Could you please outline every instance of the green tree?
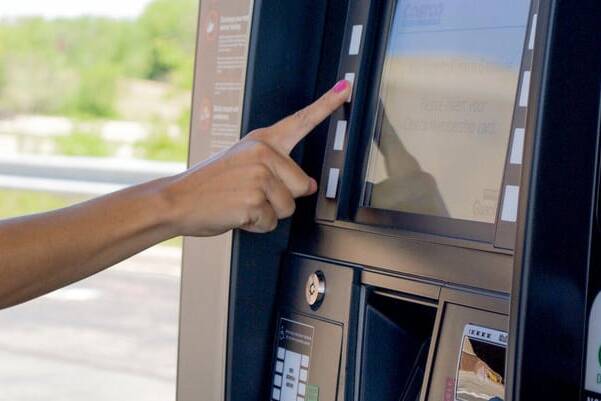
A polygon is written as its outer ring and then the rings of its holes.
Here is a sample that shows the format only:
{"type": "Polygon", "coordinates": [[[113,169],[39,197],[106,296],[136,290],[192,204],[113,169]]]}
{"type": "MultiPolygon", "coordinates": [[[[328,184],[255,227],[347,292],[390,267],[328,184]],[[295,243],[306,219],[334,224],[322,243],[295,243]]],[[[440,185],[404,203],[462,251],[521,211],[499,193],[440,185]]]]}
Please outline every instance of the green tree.
{"type": "Polygon", "coordinates": [[[117,84],[118,72],[117,68],[109,64],[98,64],[81,72],[78,90],[74,98],[73,111],[80,115],[95,117],[111,117],[117,115],[114,108],[117,92],[117,84]]]}
{"type": "Polygon", "coordinates": [[[99,134],[87,132],[75,132],[67,136],[57,137],[56,142],[57,149],[60,154],[68,156],[106,157],[111,155],[112,151],[111,147],[99,134]]]}
{"type": "MultiPolygon", "coordinates": [[[[39,18],[22,18],[15,20],[0,20],[0,112],[63,115],[89,120],[119,117],[119,108],[126,110],[131,101],[118,102],[119,92],[126,88],[149,87],[152,94],[153,84],[125,82],[129,80],[159,80],[172,85],[172,96],[176,99],[190,92],[192,85],[199,0],[153,0],[139,18],[133,20],[92,17],[62,18],[50,20],[39,18]]],[[[189,110],[182,110],[183,116],[175,121],[151,121],[155,127],[150,138],[137,146],[140,155],[157,160],[185,160],[187,153],[187,138],[189,122],[189,110]],[[180,126],[180,134],[174,134],[173,125],[180,126]]],[[[112,152],[98,135],[77,133],[58,140],[57,145],[63,154],[104,156],[112,152]]],[[[175,111],[173,102],[168,97],[169,106],[175,111]]],[[[165,115],[174,116],[173,110],[165,115]]],[[[162,88],[166,85],[153,85],[162,88]]]]}
{"type": "Polygon", "coordinates": [[[195,49],[197,15],[199,2],[195,0],[155,0],[147,6],[139,21],[141,28],[149,38],[151,50],[150,54],[151,58],[147,74],[150,79],[171,79],[180,85],[189,88],[191,84],[193,73],[192,69],[195,49]]]}

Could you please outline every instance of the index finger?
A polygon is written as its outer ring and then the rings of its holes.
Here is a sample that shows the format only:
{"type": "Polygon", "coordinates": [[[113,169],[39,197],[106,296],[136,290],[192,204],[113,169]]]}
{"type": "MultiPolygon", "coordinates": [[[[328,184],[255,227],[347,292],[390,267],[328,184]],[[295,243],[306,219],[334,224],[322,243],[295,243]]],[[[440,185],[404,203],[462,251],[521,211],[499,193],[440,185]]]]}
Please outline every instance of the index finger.
{"type": "Polygon", "coordinates": [[[319,124],[347,101],[350,95],[351,85],[347,80],[341,80],[335,86],[316,101],[310,105],[276,123],[268,129],[265,140],[272,146],[282,153],[289,154],[295,146],[319,124]]]}

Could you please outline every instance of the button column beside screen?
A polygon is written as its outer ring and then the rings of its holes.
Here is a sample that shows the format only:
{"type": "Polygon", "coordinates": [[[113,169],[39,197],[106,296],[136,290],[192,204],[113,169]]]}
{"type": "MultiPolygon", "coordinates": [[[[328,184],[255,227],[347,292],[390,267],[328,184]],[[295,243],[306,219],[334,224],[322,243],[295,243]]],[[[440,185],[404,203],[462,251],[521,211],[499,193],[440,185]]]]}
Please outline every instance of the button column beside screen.
{"type": "Polygon", "coordinates": [[[338,151],[342,151],[344,147],[346,131],[347,129],[347,122],[346,120],[342,120],[337,122],[334,141],[333,150],[338,151]]]}
{"type": "Polygon", "coordinates": [[[510,159],[510,163],[516,165],[521,165],[523,160],[523,156],[525,136],[525,128],[518,128],[514,130],[513,142],[512,143],[510,159]]]}
{"type": "Polygon", "coordinates": [[[529,50],[533,50],[534,48],[535,43],[536,35],[537,22],[538,14],[535,14],[533,17],[531,26],[531,30],[529,38],[529,47],[528,45],[529,50]]]}
{"type": "Polygon", "coordinates": [[[352,99],[354,89],[355,75],[355,73],[346,73],[344,79],[349,82],[351,87],[351,91],[347,100],[347,103],[349,103],[353,100],[352,99]]]}
{"type": "Polygon", "coordinates": [[[352,29],[351,37],[350,41],[349,50],[349,55],[353,56],[359,54],[361,45],[362,35],[363,29],[363,25],[354,25],[352,29]]]}
{"type": "Polygon", "coordinates": [[[519,198],[519,186],[511,185],[507,185],[505,189],[501,220],[508,222],[516,222],[517,218],[519,198]]]}
{"type": "Polygon", "coordinates": [[[519,105],[521,107],[527,107],[528,105],[530,88],[531,72],[532,71],[525,71],[523,75],[522,80],[520,92],[519,105]]]}
{"type": "Polygon", "coordinates": [[[338,184],[339,182],[340,170],[336,168],[331,168],[329,172],[327,185],[326,192],[326,198],[331,199],[335,199],[337,195],[338,184]]]}

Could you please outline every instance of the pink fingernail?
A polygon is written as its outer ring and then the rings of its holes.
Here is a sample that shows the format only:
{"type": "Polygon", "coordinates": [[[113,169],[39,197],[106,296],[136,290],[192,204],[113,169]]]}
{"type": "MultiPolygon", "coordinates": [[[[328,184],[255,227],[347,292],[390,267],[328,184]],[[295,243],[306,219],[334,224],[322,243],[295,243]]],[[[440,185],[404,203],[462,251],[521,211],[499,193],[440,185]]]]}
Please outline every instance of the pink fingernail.
{"type": "Polygon", "coordinates": [[[349,86],[349,82],[345,80],[341,80],[333,87],[333,91],[338,94],[344,92],[349,86]]]}

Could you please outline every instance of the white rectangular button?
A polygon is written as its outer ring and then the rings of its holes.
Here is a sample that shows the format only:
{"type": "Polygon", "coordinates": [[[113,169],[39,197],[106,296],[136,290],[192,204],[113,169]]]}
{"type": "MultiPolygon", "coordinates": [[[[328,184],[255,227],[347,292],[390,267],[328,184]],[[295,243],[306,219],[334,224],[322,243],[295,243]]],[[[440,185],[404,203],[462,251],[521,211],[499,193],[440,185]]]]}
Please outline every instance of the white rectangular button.
{"type": "Polygon", "coordinates": [[[282,375],[276,374],[274,377],[274,386],[281,387],[282,387],[282,375]]]}
{"type": "Polygon", "coordinates": [[[538,14],[534,14],[532,21],[531,28],[531,30],[529,38],[529,47],[528,45],[529,50],[533,50],[534,48],[536,35],[537,23],[538,14]]]}
{"type": "Polygon", "coordinates": [[[277,359],[284,360],[285,354],[285,349],[281,347],[278,347],[277,354],[277,359]]]}
{"type": "Polygon", "coordinates": [[[287,350],[284,366],[283,382],[281,396],[282,401],[290,401],[295,399],[298,393],[299,375],[301,360],[301,354],[287,350]]]}
{"type": "Polygon", "coordinates": [[[342,151],[344,147],[346,131],[347,127],[347,121],[345,120],[341,120],[337,122],[337,123],[334,142],[333,149],[333,150],[338,151],[342,151]]]}
{"type": "Polygon", "coordinates": [[[521,165],[523,160],[523,155],[525,135],[525,128],[517,128],[514,132],[510,158],[510,163],[516,165],[521,165]]]}
{"type": "Polygon", "coordinates": [[[346,73],[344,79],[350,83],[351,90],[349,96],[347,100],[347,103],[351,103],[353,91],[354,89],[355,73],[346,73]]]}
{"type": "Polygon", "coordinates": [[[280,399],[281,394],[281,390],[277,388],[274,388],[273,391],[272,396],[272,400],[279,401],[280,399]]]}
{"type": "Polygon", "coordinates": [[[525,71],[522,78],[522,82],[520,91],[519,106],[522,107],[527,107],[529,98],[530,89],[531,71],[525,71]]]}
{"type": "MultiPolygon", "coordinates": [[[[331,168],[329,171],[327,186],[326,191],[326,198],[332,199],[336,199],[340,172],[340,170],[336,168],[331,168]]],[[[306,367],[305,364],[301,366],[306,367]]],[[[305,358],[303,355],[303,359],[305,358]]]]}
{"type": "MultiPolygon", "coordinates": [[[[309,356],[305,355],[302,355],[301,363],[301,367],[306,368],[310,367],[309,366],[309,356]]],[[[338,170],[337,168],[336,170],[338,170]]]]}
{"type": "Polygon", "coordinates": [[[276,362],[275,371],[278,373],[282,373],[284,365],[282,361],[278,361],[276,362]]]}
{"type": "Polygon", "coordinates": [[[303,382],[307,382],[308,371],[305,369],[301,369],[300,372],[300,380],[303,382]]]}
{"type": "Polygon", "coordinates": [[[360,50],[362,37],[363,27],[363,25],[354,25],[352,29],[351,37],[350,41],[349,50],[349,55],[358,55],[360,50]]]}
{"type": "Polygon", "coordinates": [[[306,389],[306,385],[303,383],[299,383],[298,388],[298,394],[302,396],[305,396],[306,389]]]}
{"type": "Polygon", "coordinates": [[[518,207],[519,193],[519,186],[508,185],[505,189],[502,212],[501,216],[501,220],[508,222],[516,222],[517,220],[518,207]]]}

